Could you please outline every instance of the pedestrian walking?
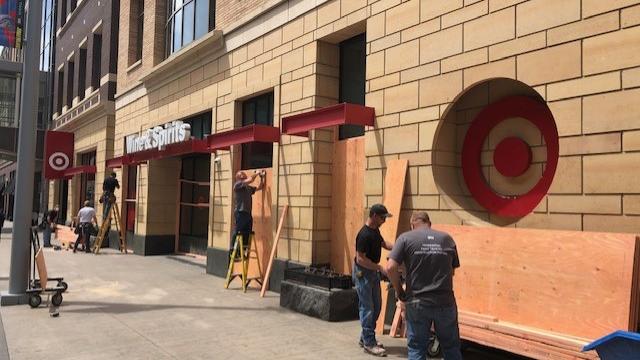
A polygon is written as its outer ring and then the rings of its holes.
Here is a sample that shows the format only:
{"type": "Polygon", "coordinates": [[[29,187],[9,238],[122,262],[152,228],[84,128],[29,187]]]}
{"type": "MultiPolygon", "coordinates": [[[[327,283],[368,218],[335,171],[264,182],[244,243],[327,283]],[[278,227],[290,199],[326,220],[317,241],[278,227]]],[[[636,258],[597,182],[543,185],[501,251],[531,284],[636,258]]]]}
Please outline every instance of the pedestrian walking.
{"type": "Polygon", "coordinates": [[[93,226],[98,223],[97,221],[95,209],[89,205],[91,205],[89,200],[84,201],[84,207],[80,209],[77,215],[77,231],[78,236],[75,243],[73,251],[75,253],[77,249],[80,242],[84,239],[84,249],[87,253],[91,252],[90,241],[91,232],[93,226]]]}
{"type": "Polygon", "coordinates": [[[51,247],[51,236],[53,232],[55,232],[59,214],[59,205],[55,205],[53,209],[46,212],[44,221],[43,236],[43,247],[51,247]]]}
{"type": "Polygon", "coordinates": [[[253,222],[252,213],[252,196],[255,192],[263,189],[265,184],[265,178],[266,173],[264,170],[256,172],[249,176],[243,171],[236,172],[236,181],[233,186],[234,197],[235,205],[234,209],[235,227],[231,237],[230,248],[229,254],[231,255],[234,247],[236,235],[241,233],[243,237],[243,244],[245,253],[249,247],[250,235],[252,231],[253,222]],[[254,182],[258,176],[260,181],[257,187],[249,185],[254,182]]]}
{"type": "Polygon", "coordinates": [[[399,300],[405,303],[409,360],[425,360],[427,355],[427,348],[432,326],[443,350],[444,360],[462,360],[457,308],[453,290],[453,278],[455,269],[460,266],[456,245],[450,234],[431,229],[431,223],[427,212],[413,212],[411,219],[411,230],[400,235],[390,253],[387,268],[387,273],[399,300]],[[406,292],[401,286],[398,268],[404,263],[406,269],[406,292]]]}
{"type": "Polygon", "coordinates": [[[376,340],[375,331],[376,323],[381,311],[381,289],[380,285],[381,277],[387,271],[379,264],[381,256],[381,248],[391,250],[391,245],[384,240],[379,229],[385,222],[387,218],[392,216],[383,204],[375,204],[370,208],[368,220],[358,233],[356,239],[356,256],[355,256],[352,276],[359,299],[359,317],[362,328],[359,343],[365,352],[377,356],[386,356],[386,351],[381,343],[376,340]]]}

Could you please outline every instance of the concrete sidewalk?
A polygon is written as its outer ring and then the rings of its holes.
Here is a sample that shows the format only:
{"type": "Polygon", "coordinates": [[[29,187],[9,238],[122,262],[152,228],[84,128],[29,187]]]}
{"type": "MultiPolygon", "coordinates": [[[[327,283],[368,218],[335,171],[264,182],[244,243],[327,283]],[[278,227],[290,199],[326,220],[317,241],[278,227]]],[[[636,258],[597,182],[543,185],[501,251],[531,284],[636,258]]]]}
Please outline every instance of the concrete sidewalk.
{"type": "MultiPolygon", "coordinates": [[[[45,305],[35,310],[26,306],[0,307],[0,313],[5,332],[9,355],[12,360],[53,358],[60,359],[285,359],[373,359],[358,347],[359,323],[355,321],[338,323],[329,323],[280,308],[278,294],[270,293],[262,300],[255,289],[244,293],[233,283],[234,290],[224,290],[223,279],[205,274],[205,260],[184,256],[141,257],[134,255],[123,255],[109,249],[98,255],[46,249],[45,255],[50,276],[63,276],[70,285],[57,318],[50,317],[45,305]]],[[[7,290],[10,247],[10,234],[3,233],[0,242],[0,289],[7,290]]],[[[406,358],[406,339],[379,338],[388,349],[389,358],[406,358]]],[[[465,356],[465,358],[486,359],[499,358],[492,356],[465,356]]]]}

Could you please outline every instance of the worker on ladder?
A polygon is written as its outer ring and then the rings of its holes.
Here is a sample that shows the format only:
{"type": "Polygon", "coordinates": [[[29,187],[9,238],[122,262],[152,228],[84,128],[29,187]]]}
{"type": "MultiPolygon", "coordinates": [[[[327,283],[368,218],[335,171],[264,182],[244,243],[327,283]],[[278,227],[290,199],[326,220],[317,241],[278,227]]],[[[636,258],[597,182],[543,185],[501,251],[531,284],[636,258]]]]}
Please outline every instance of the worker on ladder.
{"type": "Polygon", "coordinates": [[[252,196],[255,192],[264,189],[266,171],[264,170],[254,172],[250,177],[243,171],[236,172],[236,181],[233,186],[235,205],[234,210],[235,228],[231,235],[230,249],[229,254],[232,254],[237,233],[242,233],[244,252],[250,248],[250,235],[253,229],[252,206],[252,196]],[[261,178],[258,187],[249,185],[254,182],[257,177],[261,178]]]}
{"type": "Polygon", "coordinates": [[[103,204],[103,220],[107,218],[110,208],[115,200],[115,189],[119,189],[120,187],[119,183],[116,177],[116,172],[111,172],[110,176],[105,178],[103,185],[103,194],[99,202],[103,204]]]}

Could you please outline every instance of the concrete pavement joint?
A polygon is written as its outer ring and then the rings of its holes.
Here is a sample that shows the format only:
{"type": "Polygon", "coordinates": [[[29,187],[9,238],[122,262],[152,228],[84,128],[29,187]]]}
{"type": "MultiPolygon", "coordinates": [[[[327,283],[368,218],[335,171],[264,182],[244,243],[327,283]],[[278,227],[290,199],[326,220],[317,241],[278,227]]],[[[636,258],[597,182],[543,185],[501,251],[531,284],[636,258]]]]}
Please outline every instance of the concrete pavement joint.
{"type": "Polygon", "coordinates": [[[8,348],[4,331],[4,328],[2,320],[2,315],[0,312],[0,360],[9,360],[9,357],[8,348]]]}

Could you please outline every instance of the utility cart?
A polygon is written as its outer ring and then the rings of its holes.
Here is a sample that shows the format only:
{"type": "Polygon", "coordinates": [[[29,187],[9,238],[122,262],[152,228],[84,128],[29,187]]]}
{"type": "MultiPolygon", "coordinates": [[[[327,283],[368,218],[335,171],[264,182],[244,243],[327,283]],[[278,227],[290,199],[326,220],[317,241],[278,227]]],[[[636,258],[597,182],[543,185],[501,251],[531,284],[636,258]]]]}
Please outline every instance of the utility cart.
{"type": "Polygon", "coordinates": [[[68,284],[64,282],[62,277],[48,277],[43,250],[40,245],[37,227],[32,227],[31,235],[32,255],[32,269],[28,288],[26,292],[29,296],[29,304],[32,308],[36,308],[42,304],[42,295],[46,295],[50,297],[51,304],[54,306],[60,306],[63,300],[62,294],[67,290],[68,284]],[[48,287],[48,284],[55,282],[57,286],[48,287]],[[38,279],[36,279],[36,270],[38,275],[38,279]]]}

